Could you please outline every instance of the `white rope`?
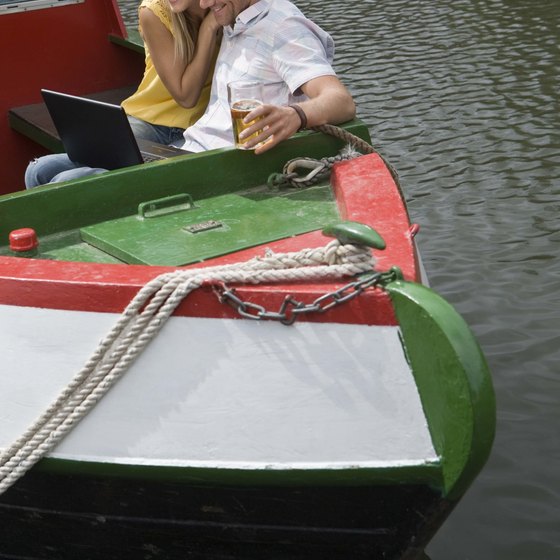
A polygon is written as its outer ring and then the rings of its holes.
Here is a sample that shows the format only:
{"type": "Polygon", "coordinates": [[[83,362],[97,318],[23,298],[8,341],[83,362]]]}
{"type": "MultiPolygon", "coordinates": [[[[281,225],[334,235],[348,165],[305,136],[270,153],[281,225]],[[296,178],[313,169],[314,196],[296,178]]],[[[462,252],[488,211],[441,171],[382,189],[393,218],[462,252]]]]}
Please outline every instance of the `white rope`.
{"type": "Polygon", "coordinates": [[[296,253],[275,254],[271,252],[243,263],[200,269],[177,270],[158,276],[142,287],[126,308],[120,318],[77,375],[40,417],[8,448],[0,454],[0,495],[35,464],[52,450],[95,405],[130,366],[146,346],[157,334],[179,304],[190,292],[204,284],[215,282],[252,284],[325,279],[356,275],[373,269],[374,261],[369,248],[362,246],[342,245],[336,239],[324,247],[315,249],[306,249],[296,253]]]}

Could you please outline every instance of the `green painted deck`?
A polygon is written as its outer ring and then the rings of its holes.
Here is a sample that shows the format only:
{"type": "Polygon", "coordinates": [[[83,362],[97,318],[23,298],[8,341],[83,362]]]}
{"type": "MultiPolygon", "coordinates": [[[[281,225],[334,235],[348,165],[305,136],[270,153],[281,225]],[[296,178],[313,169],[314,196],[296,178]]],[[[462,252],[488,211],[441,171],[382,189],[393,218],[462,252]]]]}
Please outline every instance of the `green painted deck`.
{"type": "Polygon", "coordinates": [[[83,241],[124,262],[132,264],[179,266],[204,260],[254,246],[321,228],[339,218],[329,185],[301,190],[263,189],[243,194],[226,194],[195,200],[189,194],[185,193],[141,203],[136,214],[82,228],[80,234],[83,241]]]}

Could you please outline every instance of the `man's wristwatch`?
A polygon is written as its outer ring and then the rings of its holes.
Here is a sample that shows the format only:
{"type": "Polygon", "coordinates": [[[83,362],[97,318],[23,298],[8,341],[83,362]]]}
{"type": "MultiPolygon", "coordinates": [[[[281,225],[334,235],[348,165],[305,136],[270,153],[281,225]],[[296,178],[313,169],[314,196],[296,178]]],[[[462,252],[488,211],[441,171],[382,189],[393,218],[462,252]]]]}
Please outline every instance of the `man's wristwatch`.
{"type": "Polygon", "coordinates": [[[300,119],[300,126],[297,131],[300,131],[306,129],[307,125],[307,117],[305,113],[301,107],[296,104],[292,104],[287,106],[295,110],[298,115],[300,119]]]}

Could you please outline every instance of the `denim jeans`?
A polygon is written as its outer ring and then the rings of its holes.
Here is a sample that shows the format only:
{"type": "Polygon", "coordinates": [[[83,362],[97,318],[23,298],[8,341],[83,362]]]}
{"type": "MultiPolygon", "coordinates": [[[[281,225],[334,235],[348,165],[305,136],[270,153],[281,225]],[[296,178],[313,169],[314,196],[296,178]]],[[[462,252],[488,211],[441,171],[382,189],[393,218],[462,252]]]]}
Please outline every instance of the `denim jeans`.
{"type": "Polygon", "coordinates": [[[63,153],[51,154],[41,157],[30,162],[25,172],[25,187],[29,189],[46,184],[72,180],[96,174],[104,173],[107,169],[99,168],[91,168],[71,161],[67,154],[63,153]]]}
{"type": "MultiPolygon", "coordinates": [[[[46,184],[73,180],[92,175],[104,173],[107,169],[86,167],[76,162],[72,162],[66,154],[50,154],[31,161],[25,172],[25,187],[29,189],[46,184]]],[[[183,138],[184,129],[157,125],[153,125],[144,121],[128,116],[131,127],[136,138],[141,138],[162,144],[169,144],[183,138]]]]}
{"type": "Polygon", "coordinates": [[[184,129],[176,127],[171,127],[159,125],[155,125],[128,115],[128,119],[135,137],[140,138],[161,144],[169,145],[178,140],[183,140],[184,129]]]}

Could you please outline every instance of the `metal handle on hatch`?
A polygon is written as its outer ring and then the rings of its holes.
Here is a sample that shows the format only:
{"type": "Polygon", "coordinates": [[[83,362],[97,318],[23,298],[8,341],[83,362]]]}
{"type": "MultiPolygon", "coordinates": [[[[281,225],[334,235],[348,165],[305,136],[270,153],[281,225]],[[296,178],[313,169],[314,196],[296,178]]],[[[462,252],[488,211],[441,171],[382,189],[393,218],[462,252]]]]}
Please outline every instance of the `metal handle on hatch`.
{"type": "Polygon", "coordinates": [[[138,217],[141,219],[151,218],[187,210],[194,208],[194,203],[190,194],[184,193],[174,195],[140,203],[138,207],[138,217]]]}

